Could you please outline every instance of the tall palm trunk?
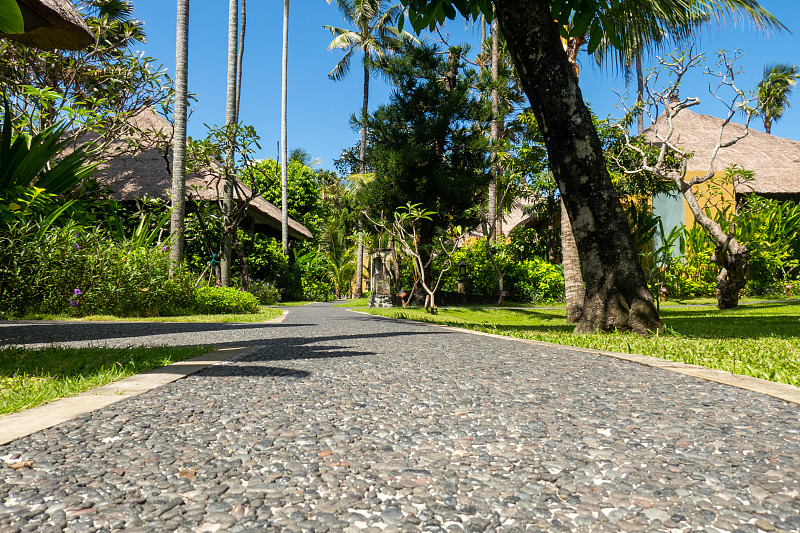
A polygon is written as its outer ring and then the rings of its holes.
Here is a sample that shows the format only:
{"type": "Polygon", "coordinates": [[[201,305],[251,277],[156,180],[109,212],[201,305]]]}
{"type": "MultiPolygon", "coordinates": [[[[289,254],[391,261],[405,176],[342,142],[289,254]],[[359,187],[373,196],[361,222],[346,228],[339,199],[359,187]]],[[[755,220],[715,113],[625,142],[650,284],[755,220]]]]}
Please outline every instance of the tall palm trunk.
{"type": "Polygon", "coordinates": [[[238,0],[229,0],[228,56],[228,69],[226,99],[226,127],[227,141],[225,171],[225,177],[223,187],[223,215],[225,231],[223,238],[221,265],[221,286],[230,286],[231,265],[232,261],[232,237],[230,229],[232,224],[231,214],[234,206],[233,189],[234,172],[235,168],[234,161],[236,117],[236,86],[238,43],[238,0]]]}
{"type": "MultiPolygon", "coordinates": [[[[571,323],[577,323],[581,315],[585,298],[585,291],[578,249],[564,200],[563,191],[560,196],[561,216],[561,229],[562,261],[565,283],[565,297],[567,317],[567,321],[571,323]]],[[[579,71],[575,56],[569,55],[570,60],[576,80],[579,78],[579,71]]]]}
{"type": "Polygon", "coordinates": [[[287,170],[288,158],[287,135],[288,77],[288,32],[289,10],[289,0],[284,0],[283,39],[282,62],[282,94],[281,117],[281,213],[282,220],[281,229],[282,247],[284,254],[288,255],[289,248],[288,229],[288,175],[287,170]]]}
{"type": "Polygon", "coordinates": [[[562,251],[565,285],[565,295],[567,315],[567,321],[571,323],[577,323],[581,313],[585,296],[585,290],[580,268],[580,263],[577,246],[562,195],[560,199],[561,213],[561,229],[562,251]]]}
{"type": "Polygon", "coordinates": [[[498,24],[496,16],[491,23],[492,32],[491,73],[493,86],[491,92],[491,109],[492,117],[490,135],[492,146],[491,158],[492,178],[489,185],[488,209],[489,213],[489,238],[493,240],[499,239],[498,226],[498,220],[500,216],[498,202],[498,181],[499,171],[497,146],[499,139],[499,92],[497,86],[499,71],[498,58],[499,54],[498,43],[498,24]]]}
{"type": "MultiPolygon", "coordinates": [[[[368,105],[369,83],[369,70],[365,56],[363,62],[364,77],[361,122],[360,168],[360,173],[365,175],[366,171],[365,152],[366,148],[368,105]]],[[[362,295],[363,277],[363,266],[364,244],[362,224],[359,218],[358,229],[358,235],[356,285],[355,297],[359,299],[362,295]]]]}
{"type": "Polygon", "coordinates": [[[176,61],[174,107],[174,124],[172,182],[171,197],[172,208],[171,217],[171,232],[173,239],[170,249],[170,269],[171,275],[183,260],[184,252],[185,192],[186,158],[187,89],[188,83],[188,30],[189,0],[178,0],[177,5],[176,40],[176,61]]]}
{"type": "Polygon", "coordinates": [[[242,75],[242,69],[244,49],[246,24],[246,0],[240,0],[239,29],[238,51],[237,60],[236,89],[236,106],[235,111],[236,117],[236,121],[238,124],[239,117],[241,93],[242,75]]]}
{"type": "Polygon", "coordinates": [[[644,91],[644,79],[642,63],[642,50],[640,45],[635,52],[635,66],[637,78],[637,103],[639,106],[637,113],[637,133],[640,134],[644,131],[644,111],[642,105],[643,105],[644,91]]]}

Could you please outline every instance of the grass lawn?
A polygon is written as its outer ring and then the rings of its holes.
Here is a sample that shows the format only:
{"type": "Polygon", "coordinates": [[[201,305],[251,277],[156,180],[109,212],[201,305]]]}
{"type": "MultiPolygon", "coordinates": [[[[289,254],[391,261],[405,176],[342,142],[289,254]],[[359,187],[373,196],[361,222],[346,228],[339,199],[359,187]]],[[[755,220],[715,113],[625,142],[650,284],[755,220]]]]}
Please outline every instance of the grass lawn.
{"type": "MultiPolygon", "coordinates": [[[[0,348],[0,415],[11,413],[82,392],[151,369],[194,357],[213,350],[210,346],[194,347],[140,347],[119,349],[109,348],[62,348],[26,349],[14,347],[0,348]]],[[[97,315],[78,318],[62,315],[31,315],[24,318],[30,320],[57,320],[170,322],[264,322],[278,317],[284,312],[280,308],[260,306],[259,313],[250,314],[196,315],[185,316],[133,318],[97,315]]]]}
{"type": "Polygon", "coordinates": [[[153,322],[263,322],[274,319],[281,315],[283,311],[279,307],[263,306],[259,306],[259,312],[251,314],[230,314],[208,315],[195,315],[160,317],[118,317],[110,315],[94,315],[78,318],[65,315],[30,315],[23,318],[27,320],[54,320],[67,321],[71,320],[92,321],[130,321],[153,322]]]}
{"type": "Polygon", "coordinates": [[[212,350],[211,346],[187,347],[90,348],[68,348],[50,347],[36,350],[13,347],[0,348],[0,414],[6,414],[29,408],[64,397],[75,395],[92,388],[125,378],[144,371],[201,355],[212,350]]]}
{"type": "Polygon", "coordinates": [[[721,311],[710,305],[684,308],[662,308],[660,314],[666,329],[657,335],[642,336],[618,333],[572,335],[573,326],[567,323],[564,309],[549,309],[457,308],[441,309],[437,315],[426,314],[423,309],[370,309],[352,304],[344,306],[380,315],[448,325],[522,338],[600,350],[640,354],[689,363],[778,382],[800,386],[800,302],[776,300],[772,302],[747,305],[734,310],[721,311]]]}

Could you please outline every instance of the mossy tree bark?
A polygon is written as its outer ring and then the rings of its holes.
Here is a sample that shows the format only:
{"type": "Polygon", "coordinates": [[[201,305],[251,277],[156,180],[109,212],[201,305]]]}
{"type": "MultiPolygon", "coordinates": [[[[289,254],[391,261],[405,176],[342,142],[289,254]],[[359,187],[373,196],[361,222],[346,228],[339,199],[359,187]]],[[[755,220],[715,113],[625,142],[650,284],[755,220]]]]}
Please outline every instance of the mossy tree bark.
{"type": "Polygon", "coordinates": [[[663,327],[640,265],[628,228],[628,223],[606,168],[601,143],[592,123],[591,115],[583,100],[575,75],[562,46],[557,26],[551,18],[549,0],[497,0],[495,4],[501,30],[506,39],[524,88],[544,136],[551,168],[561,190],[578,248],[586,290],[584,305],[575,332],[629,330],[643,334],[663,327]]]}

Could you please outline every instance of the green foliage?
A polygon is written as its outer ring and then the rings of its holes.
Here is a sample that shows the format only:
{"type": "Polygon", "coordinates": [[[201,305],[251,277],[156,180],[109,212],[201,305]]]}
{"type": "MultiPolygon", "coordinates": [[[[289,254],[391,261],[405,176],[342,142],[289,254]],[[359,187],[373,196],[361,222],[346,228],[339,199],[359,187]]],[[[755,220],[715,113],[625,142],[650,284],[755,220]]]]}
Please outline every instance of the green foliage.
{"type": "Polygon", "coordinates": [[[35,186],[54,195],[62,194],[70,190],[95,170],[96,164],[86,165],[87,153],[87,145],[82,146],[65,156],[60,156],[70,142],[65,136],[66,128],[60,124],[55,124],[34,135],[21,134],[14,138],[9,104],[5,100],[2,134],[0,134],[0,193],[14,187],[26,188],[35,186]]]}
{"type": "MultiPolygon", "coordinates": [[[[288,187],[287,192],[289,211],[289,216],[301,223],[309,229],[314,236],[322,230],[323,220],[327,214],[327,206],[322,200],[317,171],[298,160],[290,160],[287,166],[287,179],[288,187]]],[[[247,185],[260,192],[266,200],[277,206],[281,206],[281,166],[272,159],[257,161],[252,170],[239,175],[247,185]]]]}
{"type": "Polygon", "coordinates": [[[188,272],[179,270],[173,278],[169,279],[169,259],[163,244],[154,243],[144,246],[133,240],[113,242],[104,231],[93,228],[83,228],[69,222],[62,227],[48,226],[36,221],[14,221],[0,236],[0,309],[6,318],[33,313],[67,313],[78,316],[102,313],[120,316],[161,316],[179,313],[192,307],[192,277],[188,272]]]}
{"type": "Polygon", "coordinates": [[[800,76],[800,70],[796,65],[780,64],[764,66],[763,78],[758,85],[757,92],[758,104],[755,112],[762,117],[766,131],[770,132],[772,123],[780,119],[785,111],[789,107],[789,97],[800,76]]]}
{"type": "MultiPolygon", "coordinates": [[[[277,287],[284,288],[284,274],[288,267],[288,258],[283,252],[280,240],[266,235],[251,233],[239,230],[239,239],[242,243],[243,248],[248,261],[249,277],[277,287]]],[[[239,260],[238,255],[234,261],[234,269],[238,264],[239,260]]],[[[203,256],[204,260],[207,264],[208,258],[203,256]]]]}
{"type": "Polygon", "coordinates": [[[0,33],[13,34],[17,34],[24,33],[24,20],[18,4],[17,4],[16,0],[0,0],[0,33]]]}
{"type": "MultiPolygon", "coordinates": [[[[560,265],[554,265],[538,257],[532,256],[521,258],[516,255],[520,248],[518,245],[495,242],[491,244],[495,259],[504,275],[504,288],[512,293],[510,298],[516,301],[538,303],[548,301],[561,301],[564,297],[564,285],[563,270],[560,265]]],[[[466,292],[471,295],[496,296],[498,291],[498,280],[484,240],[478,240],[461,247],[454,255],[453,259],[456,263],[462,260],[467,263],[467,275],[466,292]]],[[[454,270],[447,273],[443,283],[443,290],[456,291],[458,272],[454,270]]]]}
{"type": "MultiPolygon", "coordinates": [[[[734,230],[737,240],[748,247],[750,254],[750,266],[747,273],[747,283],[744,290],[746,295],[759,296],[779,296],[785,294],[787,285],[795,286],[800,275],[800,246],[797,241],[800,234],[800,205],[793,202],[783,202],[750,195],[740,207],[738,216],[734,217],[730,214],[730,208],[723,207],[715,213],[707,212],[727,231],[734,230]]],[[[651,280],[651,289],[666,288],[669,296],[710,296],[716,292],[716,277],[719,267],[710,259],[715,252],[715,246],[698,224],[688,229],[682,226],[665,235],[663,225],[659,229],[659,246],[644,255],[644,266],[651,280]],[[676,257],[672,250],[676,243],[679,252],[676,257]]]]}
{"type": "Polygon", "coordinates": [[[270,283],[259,279],[251,280],[248,284],[247,291],[255,296],[258,300],[259,304],[264,305],[273,305],[282,299],[279,290],[270,283]]]}
{"type": "Polygon", "coordinates": [[[463,50],[451,48],[446,56],[433,46],[405,44],[401,52],[381,63],[395,88],[388,104],[378,108],[369,122],[369,135],[366,158],[369,170],[373,173],[371,181],[363,183],[359,192],[360,203],[368,208],[371,217],[375,220],[395,212],[398,207],[408,204],[419,204],[436,213],[420,230],[422,244],[430,244],[436,228],[456,226],[474,227],[478,224],[481,196],[488,183],[486,138],[474,125],[481,109],[472,95],[469,82],[459,71],[464,67],[463,50]]]}
{"type": "Polygon", "coordinates": [[[796,282],[800,276],[800,204],[792,202],[783,202],[765,199],[755,195],[749,195],[743,207],[745,213],[737,228],[738,238],[750,249],[750,267],[748,273],[748,282],[745,288],[746,293],[752,295],[783,294],[786,285],[800,285],[796,282]]]}
{"type": "Polygon", "coordinates": [[[325,256],[316,251],[312,250],[297,257],[295,263],[296,268],[300,271],[301,298],[305,300],[314,301],[330,301],[334,299],[334,286],[327,265],[325,256]]]}
{"type": "Polygon", "coordinates": [[[156,65],[154,60],[136,51],[134,46],[145,41],[143,23],[135,18],[133,2],[126,0],[77,0],[78,7],[90,29],[97,38],[96,44],[77,51],[42,50],[7,40],[0,41],[0,83],[8,94],[17,126],[34,133],[40,132],[60,120],[67,124],[68,135],[74,140],[91,131],[103,146],[112,139],[118,138],[127,128],[125,120],[143,108],[161,104],[168,105],[171,83],[164,69],[156,65]]]}
{"type": "Polygon", "coordinates": [[[194,310],[199,313],[208,314],[226,314],[237,313],[241,314],[254,313],[258,310],[259,301],[256,296],[248,292],[244,292],[232,287],[224,287],[205,286],[197,288],[194,292],[194,310]]]}

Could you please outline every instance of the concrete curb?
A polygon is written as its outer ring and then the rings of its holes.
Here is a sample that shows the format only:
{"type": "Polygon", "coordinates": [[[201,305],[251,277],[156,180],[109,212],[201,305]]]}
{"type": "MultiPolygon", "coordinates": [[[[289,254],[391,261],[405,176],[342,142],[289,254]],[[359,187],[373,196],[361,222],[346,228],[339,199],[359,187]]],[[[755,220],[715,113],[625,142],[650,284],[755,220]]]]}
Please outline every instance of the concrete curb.
{"type": "Polygon", "coordinates": [[[178,380],[212,365],[226,361],[252,350],[253,346],[242,348],[230,348],[217,350],[200,356],[148,371],[86,391],[78,395],[64,398],[36,407],[8,415],[0,416],[0,446],[39,431],[73,419],[88,412],[105,407],[113,403],[142,394],[155,388],[178,380]]]}
{"type": "MultiPolygon", "coordinates": [[[[68,397],[59,399],[43,405],[11,414],[0,416],[0,445],[6,444],[20,438],[70,420],[88,412],[102,408],[121,400],[130,398],[185,377],[212,365],[226,361],[255,349],[252,345],[248,347],[220,349],[194,358],[174,363],[165,367],[160,367],[68,397]]],[[[288,311],[284,311],[281,315],[264,323],[282,323],[288,315],[288,311]]]]}
{"type": "Polygon", "coordinates": [[[618,359],[640,364],[644,366],[662,369],[770,396],[792,403],[800,405],[800,388],[788,384],[773,382],[749,376],[734,374],[730,372],[707,368],[702,366],[673,361],[650,356],[597,350],[590,349],[489,333],[451,326],[422,322],[399,318],[389,317],[348,309],[352,312],[383,318],[397,320],[404,320],[408,322],[465,333],[524,343],[540,346],[553,347],[618,359]]]}

